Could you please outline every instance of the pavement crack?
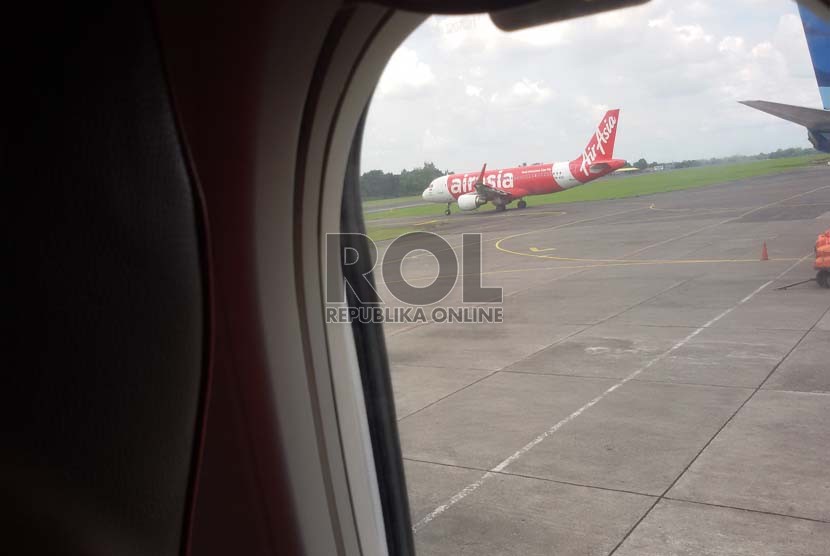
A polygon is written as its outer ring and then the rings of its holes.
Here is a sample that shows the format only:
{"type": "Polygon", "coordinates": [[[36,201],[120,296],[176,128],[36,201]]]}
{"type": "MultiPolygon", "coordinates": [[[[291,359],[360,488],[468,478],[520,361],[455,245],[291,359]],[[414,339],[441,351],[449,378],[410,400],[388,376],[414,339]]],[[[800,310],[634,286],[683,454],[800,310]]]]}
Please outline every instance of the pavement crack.
{"type": "MultiPolygon", "coordinates": [[[[746,405],[750,402],[768,380],[793,351],[801,344],[804,339],[830,309],[827,309],[814,323],[782,357],[778,363],[771,369],[763,381],[754,388],[750,394],[707,441],[646,512],[628,531],[615,547],[607,555],[612,556],[628,538],[661,500],[666,499],[667,495],[723,430],[727,427],[746,405]]],[[[768,285],[780,279],[804,260],[804,258],[791,266],[764,286],[768,285]]],[[[748,295],[742,302],[750,297],[748,295]]],[[[768,512],[756,512],[760,513],[770,513],[768,512]]]]}

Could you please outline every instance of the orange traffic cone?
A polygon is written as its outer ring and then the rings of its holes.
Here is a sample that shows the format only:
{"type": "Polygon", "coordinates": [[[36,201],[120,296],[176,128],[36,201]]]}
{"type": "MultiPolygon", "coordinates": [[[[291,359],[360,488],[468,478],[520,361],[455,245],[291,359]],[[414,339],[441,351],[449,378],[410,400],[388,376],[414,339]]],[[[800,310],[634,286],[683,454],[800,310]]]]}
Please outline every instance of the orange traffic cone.
{"type": "Polygon", "coordinates": [[[762,249],[761,259],[759,260],[764,261],[768,261],[769,259],[767,247],[766,242],[764,241],[762,249]]]}

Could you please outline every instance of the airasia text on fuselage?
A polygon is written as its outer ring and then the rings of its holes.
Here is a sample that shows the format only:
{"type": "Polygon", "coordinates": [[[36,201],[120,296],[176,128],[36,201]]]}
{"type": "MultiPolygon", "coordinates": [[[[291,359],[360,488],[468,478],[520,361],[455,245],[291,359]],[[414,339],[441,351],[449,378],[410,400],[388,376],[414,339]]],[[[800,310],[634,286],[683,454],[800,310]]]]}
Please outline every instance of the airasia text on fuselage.
{"type": "MultiPolygon", "coordinates": [[[[475,185],[478,178],[477,174],[466,174],[462,175],[454,175],[450,177],[449,184],[449,190],[452,195],[457,197],[459,195],[475,191],[475,185]]],[[[483,181],[489,186],[498,189],[512,189],[514,182],[514,176],[512,172],[508,171],[499,170],[489,174],[485,174],[483,181]]]]}

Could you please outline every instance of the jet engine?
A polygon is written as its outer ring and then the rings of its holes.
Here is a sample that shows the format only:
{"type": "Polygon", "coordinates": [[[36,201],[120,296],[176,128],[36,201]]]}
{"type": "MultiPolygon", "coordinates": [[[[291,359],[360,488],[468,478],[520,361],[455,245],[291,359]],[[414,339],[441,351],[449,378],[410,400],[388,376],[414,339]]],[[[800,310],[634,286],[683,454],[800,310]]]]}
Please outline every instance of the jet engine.
{"type": "Polygon", "coordinates": [[[470,211],[478,208],[488,201],[475,193],[467,193],[458,197],[457,204],[462,211],[470,211]]]}

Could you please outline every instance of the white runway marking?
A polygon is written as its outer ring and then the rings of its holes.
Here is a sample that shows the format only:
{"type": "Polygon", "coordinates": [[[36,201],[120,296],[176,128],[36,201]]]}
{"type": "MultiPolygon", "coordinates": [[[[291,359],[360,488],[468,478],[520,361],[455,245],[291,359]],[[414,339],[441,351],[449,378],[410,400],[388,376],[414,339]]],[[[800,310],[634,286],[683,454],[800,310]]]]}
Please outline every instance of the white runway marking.
{"type": "Polygon", "coordinates": [[[415,533],[480,487],[488,480],[506,468],[568,423],[596,404],[611,393],[690,341],[704,330],[717,322],[751,299],[771,284],[785,275],[811,255],[805,255],[774,278],[766,282],[732,306],[722,312],[675,344],[666,351],[651,360],[566,417],[555,424],[484,474],[476,481],[472,483],[454,495],[446,502],[429,513],[412,527],[415,533]]]}

